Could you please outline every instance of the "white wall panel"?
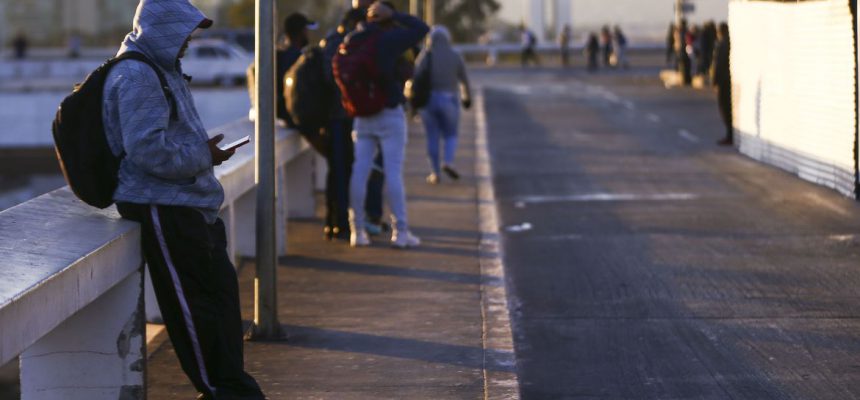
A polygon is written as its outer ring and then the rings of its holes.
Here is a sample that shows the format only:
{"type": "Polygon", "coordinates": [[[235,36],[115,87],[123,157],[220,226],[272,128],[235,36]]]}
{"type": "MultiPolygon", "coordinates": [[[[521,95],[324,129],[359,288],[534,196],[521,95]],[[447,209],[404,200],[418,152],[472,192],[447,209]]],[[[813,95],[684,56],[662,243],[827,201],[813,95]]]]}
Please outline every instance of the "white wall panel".
{"type": "Polygon", "coordinates": [[[731,64],[733,84],[735,130],[739,133],[740,150],[747,155],[795,173],[803,178],[838,190],[847,195],[854,195],[856,162],[854,154],[856,110],[854,34],[848,0],[829,0],[789,3],[735,0],[729,4],[729,17],[732,45],[731,64]]]}

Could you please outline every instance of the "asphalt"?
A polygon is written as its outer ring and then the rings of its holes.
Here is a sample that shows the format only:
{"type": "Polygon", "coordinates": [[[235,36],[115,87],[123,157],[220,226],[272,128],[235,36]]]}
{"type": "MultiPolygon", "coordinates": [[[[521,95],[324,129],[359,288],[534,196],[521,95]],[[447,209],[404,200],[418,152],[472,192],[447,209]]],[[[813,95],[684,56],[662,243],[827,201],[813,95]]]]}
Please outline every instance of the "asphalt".
{"type": "Polygon", "coordinates": [[[511,308],[522,399],[852,399],[860,397],[860,267],[860,206],[853,200],[714,145],[723,132],[712,92],[681,89],[666,91],[654,75],[617,72],[595,75],[544,70],[526,73],[510,69],[485,76],[487,114],[511,308]]]}
{"type": "MultiPolygon", "coordinates": [[[[460,152],[456,164],[463,176],[460,182],[445,181],[436,187],[424,182],[428,170],[422,129],[413,123],[407,152],[406,177],[410,222],[415,233],[423,239],[422,247],[406,251],[390,249],[386,238],[377,238],[370,249],[350,249],[346,242],[324,242],[321,219],[289,221],[289,256],[280,260],[278,276],[280,322],[288,337],[281,342],[246,342],[246,369],[256,377],[270,399],[455,399],[516,398],[517,390],[509,327],[484,318],[492,314],[485,289],[488,284],[503,288],[500,277],[483,272],[487,259],[498,258],[498,254],[485,254],[481,247],[488,232],[481,231],[479,211],[479,186],[489,178],[476,175],[476,113],[465,113],[462,123],[460,152]],[[503,338],[505,331],[509,340],[491,341],[494,335],[503,338]]],[[[148,388],[150,399],[193,399],[196,393],[182,374],[169,341],[151,353],[148,368],[148,388]]],[[[244,319],[252,320],[254,264],[246,261],[239,272],[244,319]]]]}

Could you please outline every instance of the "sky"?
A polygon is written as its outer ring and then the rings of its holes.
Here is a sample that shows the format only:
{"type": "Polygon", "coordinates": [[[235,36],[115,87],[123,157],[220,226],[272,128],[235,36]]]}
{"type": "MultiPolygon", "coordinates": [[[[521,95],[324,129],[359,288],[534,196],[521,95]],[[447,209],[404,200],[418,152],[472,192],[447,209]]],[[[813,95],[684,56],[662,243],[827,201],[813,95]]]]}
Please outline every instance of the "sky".
{"type": "MultiPolygon", "coordinates": [[[[557,0],[570,2],[573,16],[573,26],[576,33],[581,34],[586,31],[597,29],[604,24],[619,25],[633,38],[659,40],[665,37],[668,24],[673,18],[675,0],[557,0]]],[[[687,0],[695,5],[696,11],[687,18],[695,23],[699,23],[711,19],[718,21],[727,20],[729,0],[687,0]]],[[[519,23],[527,13],[529,0],[498,0],[503,5],[499,15],[501,19],[514,23],[519,23]]],[[[547,5],[552,0],[544,0],[547,5]]]]}

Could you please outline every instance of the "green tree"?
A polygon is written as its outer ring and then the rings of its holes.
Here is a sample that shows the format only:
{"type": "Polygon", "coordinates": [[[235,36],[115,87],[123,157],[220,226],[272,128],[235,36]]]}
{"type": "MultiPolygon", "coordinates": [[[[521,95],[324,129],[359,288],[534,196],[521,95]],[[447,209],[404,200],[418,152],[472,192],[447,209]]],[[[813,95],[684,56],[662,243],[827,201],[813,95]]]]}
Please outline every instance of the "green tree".
{"type": "Polygon", "coordinates": [[[444,25],[451,31],[454,41],[461,42],[475,42],[485,31],[487,22],[500,8],[500,3],[496,0],[436,0],[434,6],[436,18],[436,23],[444,25]]]}

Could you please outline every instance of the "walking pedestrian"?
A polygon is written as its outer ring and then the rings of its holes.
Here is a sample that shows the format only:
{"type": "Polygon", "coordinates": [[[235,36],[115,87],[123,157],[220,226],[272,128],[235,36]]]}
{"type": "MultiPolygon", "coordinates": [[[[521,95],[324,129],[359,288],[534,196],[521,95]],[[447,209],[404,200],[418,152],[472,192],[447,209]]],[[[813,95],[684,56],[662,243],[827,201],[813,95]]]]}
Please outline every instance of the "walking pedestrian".
{"type": "Polygon", "coordinates": [[[677,70],[681,76],[683,85],[688,86],[692,84],[692,74],[690,52],[688,52],[687,39],[687,24],[686,20],[682,20],[675,32],[675,49],[677,62],[678,66],[677,70]]]}
{"type": "Polygon", "coordinates": [[[561,55],[562,67],[568,67],[570,63],[570,43],[572,39],[572,31],[570,25],[566,24],[562,30],[559,37],[559,43],[561,55]]]}
{"type": "Polygon", "coordinates": [[[370,240],[365,230],[366,220],[365,209],[366,188],[376,150],[381,147],[389,203],[393,214],[394,229],[391,240],[393,246],[400,248],[419,246],[421,241],[410,232],[407,218],[406,197],[403,179],[403,167],[407,137],[406,116],[403,107],[405,99],[403,94],[405,82],[398,72],[398,63],[404,53],[418,44],[430,28],[416,17],[397,12],[381,2],[375,2],[369,7],[367,15],[368,22],[347,37],[334,61],[335,75],[342,92],[345,108],[356,116],[353,129],[353,137],[355,144],[355,158],[350,186],[350,243],[353,247],[370,245],[370,240]],[[359,72],[373,81],[358,81],[350,72],[359,72]],[[367,64],[375,64],[372,69],[367,64]]]}
{"type": "Polygon", "coordinates": [[[587,70],[590,72],[596,72],[599,66],[598,60],[600,49],[600,45],[597,33],[592,33],[589,34],[587,42],[586,41],[584,52],[587,59],[587,70]]]}
{"type": "Polygon", "coordinates": [[[530,62],[535,64],[536,66],[540,66],[540,60],[536,52],[537,38],[535,34],[523,24],[521,24],[519,29],[521,34],[521,44],[522,48],[521,53],[521,63],[524,68],[527,67],[530,62]]]}
{"type": "Polygon", "coordinates": [[[29,45],[28,39],[27,38],[23,31],[19,31],[13,39],[12,44],[15,59],[22,60],[26,58],[29,45]]]}
{"type": "Polygon", "coordinates": [[[728,24],[724,22],[720,24],[717,34],[717,42],[714,56],[713,75],[713,81],[717,88],[718,98],[718,102],[720,113],[726,127],[726,134],[724,138],[717,143],[721,145],[730,146],[734,143],[733,115],[732,104],[732,93],[731,88],[732,84],[730,66],[730,37],[728,24]]]}
{"type": "Polygon", "coordinates": [[[676,34],[677,28],[674,23],[670,23],[669,26],[666,37],[666,65],[672,67],[673,69],[677,69],[677,65],[676,48],[676,34]]]}
{"type": "Polygon", "coordinates": [[[703,28],[700,43],[702,56],[698,73],[706,77],[710,75],[711,68],[713,63],[713,58],[715,51],[717,36],[717,28],[714,21],[708,21],[703,28]]]}
{"type": "Polygon", "coordinates": [[[621,29],[619,25],[614,28],[613,41],[613,47],[615,59],[615,66],[625,69],[629,68],[629,64],[627,58],[627,50],[628,42],[626,36],[621,29]]]}
{"type": "Polygon", "coordinates": [[[600,38],[600,42],[602,53],[602,60],[605,67],[609,68],[613,67],[612,66],[611,58],[613,53],[612,36],[608,25],[601,28],[600,38]]]}
{"type": "Polygon", "coordinates": [[[108,142],[114,155],[122,156],[114,199],[121,217],[140,223],[143,250],[164,322],[182,369],[200,394],[200,399],[265,399],[255,379],[244,371],[243,330],[240,312],[237,275],[227,250],[227,240],[224,223],[218,216],[224,197],[223,189],[214,174],[214,166],[230,158],[234,152],[217,148],[224,135],[210,139],[198,114],[180,63],[195,29],[211,27],[212,22],[186,0],[141,0],[134,19],[134,30],[126,36],[119,53],[135,52],[143,54],[154,66],[135,60],[122,60],[108,74],[103,93],[103,120],[108,142]],[[167,88],[162,85],[154,67],[163,75],[167,88]]]}
{"type": "Polygon", "coordinates": [[[443,171],[451,180],[459,180],[460,175],[454,166],[454,161],[458,143],[458,131],[461,105],[467,109],[471,107],[471,90],[464,60],[451,46],[450,32],[444,26],[435,26],[431,32],[429,43],[419,57],[415,75],[419,76],[424,73],[429,73],[432,91],[429,102],[421,111],[421,118],[426,130],[428,155],[432,171],[426,181],[431,184],[438,184],[443,171]],[[440,140],[443,144],[444,152],[444,162],[440,162],[440,140]]]}

